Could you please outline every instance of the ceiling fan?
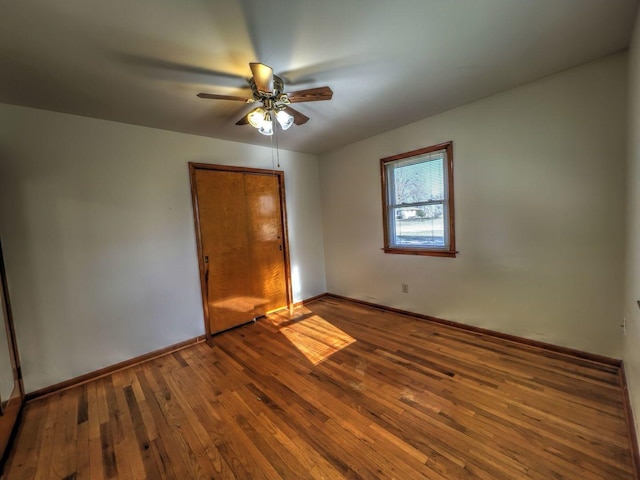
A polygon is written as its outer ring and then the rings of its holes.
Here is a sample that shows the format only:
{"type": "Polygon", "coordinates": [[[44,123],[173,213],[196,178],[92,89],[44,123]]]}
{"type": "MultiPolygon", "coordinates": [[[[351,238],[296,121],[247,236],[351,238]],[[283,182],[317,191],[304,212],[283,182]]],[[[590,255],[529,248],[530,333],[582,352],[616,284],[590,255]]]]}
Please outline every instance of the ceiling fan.
{"type": "Polygon", "coordinates": [[[294,124],[301,125],[308,121],[309,117],[294,109],[289,104],[314,101],[332,100],[333,91],[327,86],[287,93],[284,92],[284,82],[282,78],[274,74],[272,68],[262,63],[249,63],[253,77],[248,80],[252,91],[252,97],[247,99],[239,96],[200,93],[196,96],[201,98],[237,101],[248,103],[260,103],[261,105],[252,110],[235,124],[242,125],[249,124],[258,129],[261,134],[268,135],[273,135],[274,127],[273,120],[275,119],[282,129],[286,130],[294,124]]]}

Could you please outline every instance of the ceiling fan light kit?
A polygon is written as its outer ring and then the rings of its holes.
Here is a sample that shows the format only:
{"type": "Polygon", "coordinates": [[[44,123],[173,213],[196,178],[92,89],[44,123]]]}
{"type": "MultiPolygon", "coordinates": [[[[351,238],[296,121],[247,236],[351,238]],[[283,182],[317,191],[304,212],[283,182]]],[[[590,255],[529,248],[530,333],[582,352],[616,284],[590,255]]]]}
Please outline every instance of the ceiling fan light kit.
{"type": "Polygon", "coordinates": [[[246,98],[235,96],[201,93],[196,96],[201,98],[240,101],[251,103],[258,102],[262,105],[255,108],[237,122],[236,125],[249,124],[258,130],[261,134],[269,136],[274,134],[274,118],[282,130],[287,130],[294,124],[301,125],[310,120],[307,116],[292,108],[289,104],[313,101],[331,100],[333,92],[329,87],[320,87],[296,92],[284,93],[284,82],[282,78],[274,74],[272,68],[261,63],[249,63],[253,76],[248,80],[252,91],[252,98],[246,98]]]}
{"type": "Polygon", "coordinates": [[[246,117],[250,125],[257,129],[261,134],[269,136],[273,134],[273,117],[275,117],[282,130],[287,130],[294,123],[294,117],[290,115],[283,110],[283,106],[270,99],[264,99],[262,107],[257,107],[248,113],[246,117]]]}

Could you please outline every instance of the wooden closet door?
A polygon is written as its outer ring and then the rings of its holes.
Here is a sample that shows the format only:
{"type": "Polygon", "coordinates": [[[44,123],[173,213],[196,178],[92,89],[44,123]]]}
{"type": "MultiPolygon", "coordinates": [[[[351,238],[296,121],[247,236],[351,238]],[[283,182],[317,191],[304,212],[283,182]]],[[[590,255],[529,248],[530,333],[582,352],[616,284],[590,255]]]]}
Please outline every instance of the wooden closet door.
{"type": "Polygon", "coordinates": [[[216,333],[251,320],[256,317],[255,310],[255,302],[247,285],[252,274],[248,252],[249,246],[243,175],[233,172],[206,170],[196,170],[196,177],[200,231],[205,274],[205,285],[209,327],[210,333],[216,333]]]}
{"type": "Polygon", "coordinates": [[[252,291],[255,297],[261,299],[256,304],[256,315],[261,316],[287,305],[286,278],[282,221],[279,181],[278,177],[269,175],[245,174],[244,181],[247,209],[250,251],[252,291]]]}
{"type": "Polygon", "coordinates": [[[289,295],[286,262],[286,245],[284,232],[281,189],[282,174],[252,170],[246,171],[229,167],[202,166],[198,168],[192,165],[192,182],[194,186],[194,204],[196,208],[205,313],[209,333],[216,333],[247,322],[274,310],[287,306],[289,295]]]}

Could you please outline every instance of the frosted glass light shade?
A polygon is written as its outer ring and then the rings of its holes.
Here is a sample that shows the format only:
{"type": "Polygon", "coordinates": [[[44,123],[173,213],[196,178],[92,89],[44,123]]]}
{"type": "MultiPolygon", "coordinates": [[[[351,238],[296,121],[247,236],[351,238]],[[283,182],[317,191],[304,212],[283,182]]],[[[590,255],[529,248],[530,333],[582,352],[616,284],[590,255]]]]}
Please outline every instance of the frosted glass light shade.
{"type": "Polygon", "coordinates": [[[251,125],[256,128],[260,128],[265,120],[265,110],[262,108],[256,108],[249,113],[247,117],[248,120],[251,125]]]}
{"type": "Polygon", "coordinates": [[[269,136],[273,135],[273,123],[271,117],[269,113],[266,113],[263,118],[263,121],[261,125],[258,129],[259,133],[269,136]]]}
{"type": "Polygon", "coordinates": [[[277,120],[282,129],[282,130],[286,130],[292,126],[294,122],[294,117],[289,114],[283,110],[277,112],[276,117],[277,120]]]}

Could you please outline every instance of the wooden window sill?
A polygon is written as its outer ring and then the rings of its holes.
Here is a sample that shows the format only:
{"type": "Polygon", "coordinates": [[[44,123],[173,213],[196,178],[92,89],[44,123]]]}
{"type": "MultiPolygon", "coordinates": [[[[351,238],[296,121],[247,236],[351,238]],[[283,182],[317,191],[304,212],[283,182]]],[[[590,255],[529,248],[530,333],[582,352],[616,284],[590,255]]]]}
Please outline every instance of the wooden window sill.
{"type": "Polygon", "coordinates": [[[431,250],[419,249],[403,248],[389,247],[385,247],[382,249],[385,253],[394,254],[399,254],[414,255],[427,256],[446,257],[455,258],[458,252],[454,251],[442,250],[431,250]]]}

